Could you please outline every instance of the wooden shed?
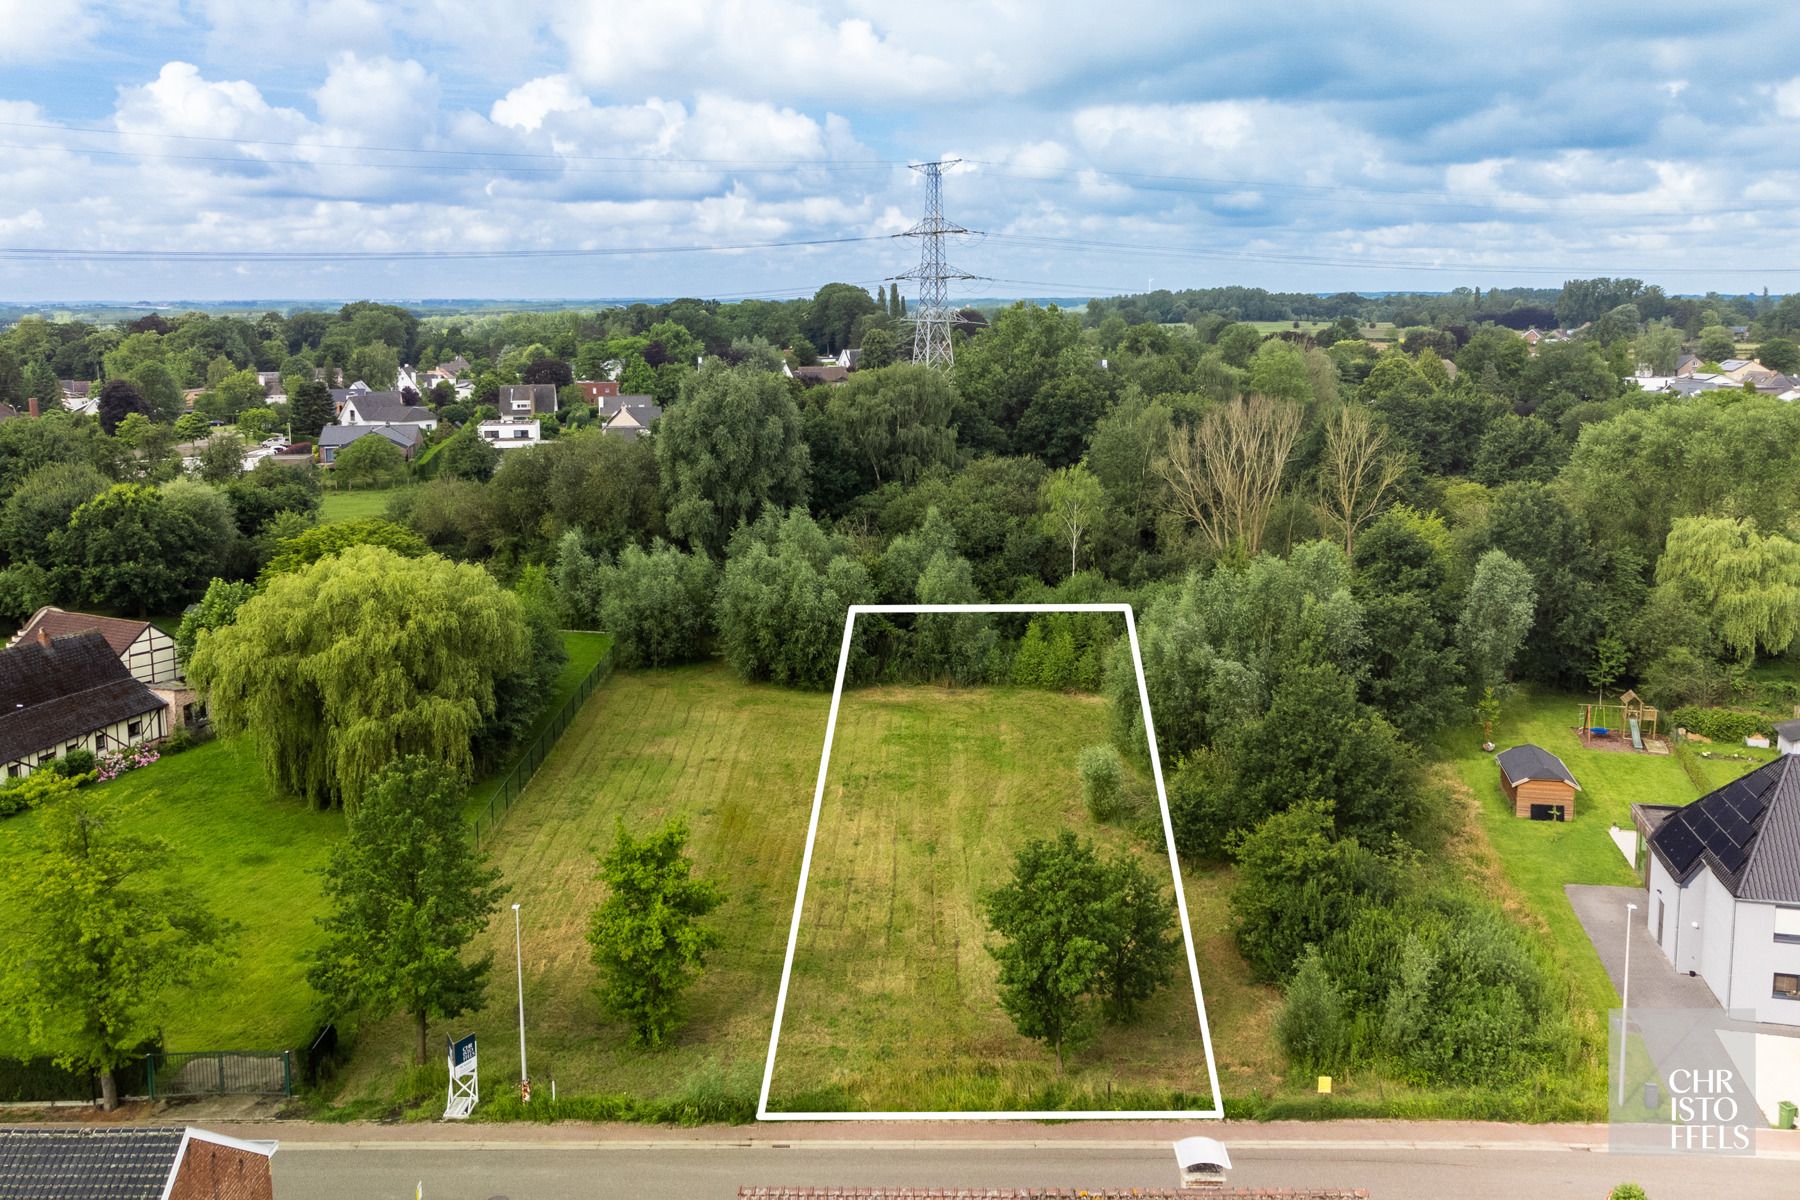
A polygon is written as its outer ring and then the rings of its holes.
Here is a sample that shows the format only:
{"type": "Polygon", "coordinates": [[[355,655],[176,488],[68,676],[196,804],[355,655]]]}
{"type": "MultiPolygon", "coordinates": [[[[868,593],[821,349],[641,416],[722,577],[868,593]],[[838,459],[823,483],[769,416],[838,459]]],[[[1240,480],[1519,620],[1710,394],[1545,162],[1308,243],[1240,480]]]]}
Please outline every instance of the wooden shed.
{"type": "Polygon", "coordinates": [[[1524,744],[1501,752],[1495,756],[1500,769],[1501,785],[1517,817],[1538,820],[1572,820],[1575,814],[1575,794],[1580,787],[1560,758],[1536,745],[1524,744]]]}

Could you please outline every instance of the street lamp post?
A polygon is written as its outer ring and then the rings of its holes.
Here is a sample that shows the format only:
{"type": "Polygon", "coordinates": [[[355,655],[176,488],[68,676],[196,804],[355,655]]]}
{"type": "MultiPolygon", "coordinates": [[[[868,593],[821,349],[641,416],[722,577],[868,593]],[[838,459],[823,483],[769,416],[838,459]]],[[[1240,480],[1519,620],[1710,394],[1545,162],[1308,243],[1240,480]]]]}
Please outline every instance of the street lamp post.
{"type": "Polygon", "coordinates": [[[1639,907],[1634,903],[1628,903],[1625,927],[1625,946],[1620,1027],[1619,1104],[1623,1106],[1625,1098],[1625,1079],[1628,1039],[1630,956],[1632,915],[1639,907]]]}
{"type": "Polygon", "coordinates": [[[515,902],[512,906],[515,918],[515,941],[521,1069],[521,1094],[524,1102],[529,1104],[529,1087],[526,1054],[525,1027],[525,1014],[523,1000],[522,964],[522,942],[520,930],[520,904],[515,902]]]}

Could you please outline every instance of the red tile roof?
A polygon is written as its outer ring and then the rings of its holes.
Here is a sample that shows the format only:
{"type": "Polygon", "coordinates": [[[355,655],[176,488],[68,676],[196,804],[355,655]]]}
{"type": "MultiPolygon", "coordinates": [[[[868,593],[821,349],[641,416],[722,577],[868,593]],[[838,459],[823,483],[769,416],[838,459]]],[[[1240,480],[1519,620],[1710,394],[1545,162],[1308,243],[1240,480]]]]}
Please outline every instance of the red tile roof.
{"type": "Polygon", "coordinates": [[[53,606],[39,609],[15,637],[13,643],[36,638],[41,628],[52,638],[94,630],[98,630],[116,654],[124,654],[149,625],[147,621],[138,621],[65,611],[53,606]]]}

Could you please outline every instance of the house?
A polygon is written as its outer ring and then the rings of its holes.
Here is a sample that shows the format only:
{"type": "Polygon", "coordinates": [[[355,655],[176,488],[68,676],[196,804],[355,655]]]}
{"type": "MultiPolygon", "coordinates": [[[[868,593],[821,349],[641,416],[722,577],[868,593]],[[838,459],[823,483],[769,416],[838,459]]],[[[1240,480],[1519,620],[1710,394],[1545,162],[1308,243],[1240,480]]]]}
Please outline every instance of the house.
{"type": "Polygon", "coordinates": [[[619,396],[619,383],[613,380],[576,380],[572,386],[581,389],[587,403],[596,406],[605,398],[619,396]]]}
{"type": "Polygon", "coordinates": [[[16,407],[8,403],[0,402],[0,422],[16,419],[22,415],[16,407]]]}
{"type": "Polygon", "coordinates": [[[848,376],[848,369],[833,362],[812,366],[805,366],[788,369],[784,366],[784,373],[808,386],[823,384],[834,384],[844,382],[848,376]]]}
{"type": "Polygon", "coordinates": [[[440,364],[434,369],[445,377],[453,380],[470,372],[472,368],[470,363],[459,354],[449,360],[440,364]]]}
{"type": "Polygon", "coordinates": [[[1495,756],[1499,769],[1502,788],[1517,817],[1539,820],[1572,820],[1575,814],[1575,794],[1580,786],[1559,757],[1534,744],[1524,744],[1501,752],[1495,756]]]}
{"type": "Polygon", "coordinates": [[[54,637],[42,627],[31,639],[17,643],[0,652],[0,693],[12,706],[0,710],[0,767],[7,778],[17,778],[74,750],[112,750],[165,737],[171,728],[166,700],[132,674],[98,629],[54,637]]]}
{"type": "Polygon", "coordinates": [[[1786,721],[1775,724],[1773,728],[1777,738],[1777,747],[1783,755],[1800,754],[1800,716],[1786,721]]]}
{"type": "Polygon", "coordinates": [[[1543,338],[1543,334],[1534,327],[1526,329],[1522,337],[1529,349],[1535,350],[1543,338]]]}
{"type": "Polygon", "coordinates": [[[1737,383],[1752,382],[1775,375],[1775,372],[1754,360],[1728,359],[1720,362],[1720,373],[1737,383]]]}
{"type": "Polygon", "coordinates": [[[354,425],[336,424],[324,426],[317,441],[320,463],[325,466],[332,465],[338,452],[344,447],[366,435],[378,435],[394,443],[409,461],[417,454],[423,442],[423,425],[414,424],[362,424],[354,425]]]}
{"type": "MultiPolygon", "coordinates": [[[[397,371],[394,390],[403,391],[409,388],[415,392],[420,392],[425,389],[421,387],[419,374],[410,365],[402,364],[397,371]]],[[[425,386],[429,386],[428,382],[425,386]]]]}
{"type": "Polygon", "coordinates": [[[644,433],[661,417],[663,410],[650,395],[633,394],[604,398],[598,409],[603,428],[633,441],[644,433]]]}
{"type": "Polygon", "coordinates": [[[541,445],[541,423],[539,419],[505,416],[498,419],[483,420],[478,427],[479,436],[499,449],[504,450],[541,445]]]}
{"type": "Polygon", "coordinates": [[[61,393],[60,399],[64,401],[84,401],[88,399],[94,390],[93,385],[90,381],[64,379],[59,381],[61,393]]]}
{"type": "Polygon", "coordinates": [[[314,369],[312,378],[314,382],[321,382],[326,384],[328,388],[339,388],[342,384],[342,369],[337,367],[319,367],[314,369]]]}
{"type": "Polygon", "coordinates": [[[346,426],[369,425],[415,425],[424,430],[433,430],[439,425],[439,418],[433,410],[423,405],[408,405],[398,393],[365,391],[360,393],[347,392],[338,407],[337,423],[346,426]]]}
{"type": "Polygon", "coordinates": [[[1687,376],[1695,374],[1701,366],[1701,361],[1698,356],[1690,353],[1683,353],[1678,360],[1675,373],[1678,376],[1687,376]]]}
{"type": "Polygon", "coordinates": [[[1650,932],[1677,970],[1700,975],[1726,1010],[1752,1012],[1758,1022],[1800,1026],[1800,755],[1785,754],[1683,807],[1633,806],[1641,827],[1648,825],[1647,917],[1650,932]]]}
{"type": "Polygon", "coordinates": [[[23,627],[7,644],[7,649],[45,633],[52,638],[91,631],[99,632],[132,676],[150,686],[182,684],[184,680],[173,639],[150,622],[70,612],[50,605],[36,611],[23,627]]]}
{"type": "Polygon", "coordinates": [[[265,402],[270,405],[287,402],[284,382],[279,371],[258,371],[257,376],[258,380],[264,390],[265,402]]]}
{"type": "Polygon", "coordinates": [[[1785,374],[1779,372],[1755,379],[1754,386],[1758,392],[1780,397],[1800,386],[1800,382],[1785,374]]]}
{"type": "Polygon", "coordinates": [[[273,1200],[271,1160],[279,1145],[276,1141],[232,1138],[196,1128],[67,1124],[0,1127],[0,1195],[61,1200],[273,1200]]]}
{"type": "Polygon", "coordinates": [[[555,414],[558,409],[557,387],[553,384],[519,384],[500,386],[497,404],[500,415],[517,417],[555,414]]]}
{"type": "Polygon", "coordinates": [[[853,371],[857,369],[861,353],[860,348],[845,348],[835,357],[835,363],[849,371],[853,371]]]}

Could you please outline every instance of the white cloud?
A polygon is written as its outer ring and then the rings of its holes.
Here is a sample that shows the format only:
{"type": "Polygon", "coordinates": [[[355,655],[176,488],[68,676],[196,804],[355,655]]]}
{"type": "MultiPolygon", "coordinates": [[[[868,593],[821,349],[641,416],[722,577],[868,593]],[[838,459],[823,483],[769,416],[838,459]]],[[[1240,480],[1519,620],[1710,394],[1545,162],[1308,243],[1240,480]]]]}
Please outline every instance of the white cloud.
{"type": "MultiPolygon", "coordinates": [[[[121,88],[113,121],[120,130],[136,134],[178,134],[192,137],[258,139],[268,141],[291,141],[310,131],[311,123],[298,110],[269,106],[256,86],[248,81],[207,81],[195,65],[180,61],[165,63],[155,79],[142,87],[121,88]]],[[[133,141],[139,148],[153,152],[169,148],[166,141],[147,138],[133,141]]],[[[186,145],[179,150],[217,155],[230,152],[186,145]]],[[[246,154],[269,152],[259,147],[245,147],[246,154]]]]}
{"type": "Polygon", "coordinates": [[[396,60],[385,56],[362,57],[350,50],[335,56],[323,83],[314,93],[319,118],[327,127],[350,136],[351,144],[383,145],[396,142],[411,145],[426,139],[435,129],[439,103],[439,87],[436,77],[415,60],[396,60]]]}
{"type": "Polygon", "coordinates": [[[511,90],[493,105],[490,114],[493,123],[529,132],[536,131],[550,114],[556,114],[592,111],[594,106],[590,98],[580,91],[572,78],[567,75],[558,74],[534,79],[511,90]]]}
{"type": "Polygon", "coordinates": [[[0,63],[67,58],[86,49],[88,41],[100,26],[100,20],[84,0],[0,0],[0,63]]]}
{"type": "Polygon", "coordinates": [[[1788,120],[1800,120],[1800,75],[1776,86],[1773,92],[1776,110],[1779,116],[1788,120]]]}

